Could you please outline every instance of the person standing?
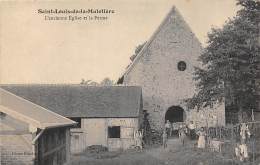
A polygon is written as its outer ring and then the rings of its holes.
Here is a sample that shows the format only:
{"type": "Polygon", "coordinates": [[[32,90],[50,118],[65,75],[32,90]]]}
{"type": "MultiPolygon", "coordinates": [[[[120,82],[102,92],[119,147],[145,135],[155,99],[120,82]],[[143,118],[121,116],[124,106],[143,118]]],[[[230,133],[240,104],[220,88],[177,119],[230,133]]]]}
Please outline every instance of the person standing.
{"type": "Polygon", "coordinates": [[[236,143],[235,150],[235,154],[236,158],[238,158],[241,162],[242,158],[242,157],[240,149],[240,144],[238,143],[236,143]]]}
{"type": "Polygon", "coordinates": [[[206,134],[204,130],[204,128],[201,128],[199,132],[198,133],[199,137],[198,140],[198,148],[204,149],[206,146],[206,142],[205,138],[206,134]]]}
{"type": "Polygon", "coordinates": [[[162,138],[163,142],[163,147],[166,148],[167,146],[167,134],[165,129],[163,132],[162,138]]]}
{"type": "Polygon", "coordinates": [[[249,130],[248,125],[245,124],[247,123],[242,123],[241,126],[240,130],[241,142],[246,142],[247,138],[250,138],[251,134],[249,130]]]}
{"type": "Polygon", "coordinates": [[[241,139],[241,143],[239,147],[241,152],[241,158],[240,160],[242,161],[247,160],[249,156],[248,155],[248,150],[247,145],[246,143],[248,138],[250,138],[251,134],[249,130],[248,125],[245,124],[247,123],[243,123],[241,124],[240,133],[241,139]]]}
{"type": "Polygon", "coordinates": [[[167,120],[165,124],[165,128],[167,135],[167,136],[171,136],[171,124],[169,120],[167,120]]]}
{"type": "Polygon", "coordinates": [[[138,147],[140,149],[144,148],[142,146],[142,144],[143,132],[141,131],[136,130],[134,134],[135,143],[136,147],[138,147]]]}
{"type": "Polygon", "coordinates": [[[191,140],[194,140],[196,136],[195,130],[195,126],[193,122],[194,121],[191,121],[188,126],[189,130],[189,135],[191,140]]]}
{"type": "Polygon", "coordinates": [[[179,134],[179,138],[181,142],[182,146],[186,145],[185,144],[186,136],[186,131],[187,133],[186,128],[186,126],[181,126],[178,133],[179,134]]]}
{"type": "Polygon", "coordinates": [[[139,133],[139,143],[138,143],[141,150],[143,149],[143,130],[140,130],[139,133]]]}
{"type": "Polygon", "coordinates": [[[237,143],[235,149],[235,154],[236,156],[241,162],[246,161],[249,159],[248,150],[247,146],[246,144],[242,142],[241,144],[237,143]]]}

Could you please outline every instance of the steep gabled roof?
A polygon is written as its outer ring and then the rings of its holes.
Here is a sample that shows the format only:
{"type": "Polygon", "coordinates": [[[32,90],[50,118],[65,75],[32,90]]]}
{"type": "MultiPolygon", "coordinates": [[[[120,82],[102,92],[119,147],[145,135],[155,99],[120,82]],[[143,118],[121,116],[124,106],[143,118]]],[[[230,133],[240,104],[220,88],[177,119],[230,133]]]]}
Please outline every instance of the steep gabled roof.
{"type": "Polygon", "coordinates": [[[57,114],[42,107],[22,98],[5,90],[1,88],[0,89],[0,112],[2,112],[12,117],[32,125],[35,127],[42,129],[56,127],[73,125],[76,124],[75,122],[62,116],[57,114]]]}
{"type": "Polygon", "coordinates": [[[1,87],[11,92],[32,102],[50,110],[63,116],[68,117],[78,117],[101,118],[128,117],[137,117],[140,115],[141,107],[141,87],[131,86],[108,86],[100,87],[96,86],[76,85],[71,84],[69,85],[60,85],[42,84],[40,85],[1,85],[1,87]]]}
{"type": "Polygon", "coordinates": [[[201,43],[200,42],[192,32],[191,28],[189,26],[182,17],[181,15],[175,6],[173,6],[169,12],[163,20],[159,26],[155,31],[150,38],[146,43],[141,50],[137,55],[130,65],[126,68],[125,72],[121,75],[119,79],[123,79],[123,76],[128,74],[140,59],[144,54],[144,52],[148,49],[150,45],[167,22],[171,17],[176,15],[182,22],[189,31],[194,35],[194,39],[201,45],[201,43]]]}

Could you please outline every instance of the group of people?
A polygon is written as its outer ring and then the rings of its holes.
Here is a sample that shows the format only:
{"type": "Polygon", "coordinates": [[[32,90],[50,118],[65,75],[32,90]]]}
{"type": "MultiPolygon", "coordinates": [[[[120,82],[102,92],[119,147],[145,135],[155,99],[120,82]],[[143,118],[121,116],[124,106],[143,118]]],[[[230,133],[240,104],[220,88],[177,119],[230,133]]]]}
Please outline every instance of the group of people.
{"type": "Polygon", "coordinates": [[[168,137],[174,136],[175,135],[179,135],[180,133],[180,131],[185,131],[185,133],[189,135],[192,140],[195,139],[196,135],[195,130],[195,126],[192,120],[189,124],[177,123],[171,123],[168,119],[165,124],[165,126],[164,130],[165,130],[168,137]]]}
{"type": "Polygon", "coordinates": [[[174,136],[172,135],[177,135],[179,138],[182,145],[184,146],[187,139],[189,137],[190,140],[194,140],[198,138],[198,148],[205,148],[206,144],[206,139],[205,141],[206,134],[203,128],[202,128],[197,131],[196,132],[196,127],[192,120],[189,124],[181,123],[171,123],[168,119],[165,124],[165,125],[162,137],[163,141],[163,147],[166,148],[167,146],[167,142],[168,138],[174,136]]]}
{"type": "MultiPolygon", "coordinates": [[[[193,121],[189,122],[189,124],[181,123],[172,123],[168,120],[167,120],[164,127],[162,136],[163,146],[165,149],[167,146],[167,142],[169,137],[175,136],[177,135],[183,147],[184,145],[185,147],[185,143],[188,138],[191,140],[197,140],[197,148],[202,149],[206,148],[207,141],[209,140],[209,144],[210,146],[212,141],[211,141],[209,137],[207,139],[205,128],[201,127],[202,128],[197,128],[193,121]]],[[[249,128],[249,127],[246,123],[242,123],[240,127],[239,133],[240,137],[238,142],[236,143],[235,150],[235,155],[240,161],[244,161],[249,159],[248,150],[247,144],[246,143],[249,139],[251,135],[249,128]]],[[[135,147],[136,147],[142,150],[143,148],[143,130],[135,130],[134,133],[135,147]]]]}
{"type": "Polygon", "coordinates": [[[244,161],[248,159],[249,158],[248,153],[248,149],[246,143],[248,139],[249,139],[251,135],[250,131],[248,127],[249,126],[244,123],[242,123],[240,129],[240,143],[237,143],[235,149],[235,154],[237,158],[241,161],[244,161]]]}
{"type": "MultiPolygon", "coordinates": [[[[185,145],[185,141],[189,135],[190,140],[193,140],[198,139],[197,144],[197,148],[203,149],[206,148],[206,130],[202,127],[198,129],[196,127],[192,121],[188,124],[185,124],[179,123],[179,125],[172,123],[168,120],[167,120],[165,124],[165,125],[162,137],[163,141],[163,147],[166,148],[167,146],[167,142],[168,138],[173,136],[175,134],[176,136],[176,131],[182,145],[184,146],[185,145]]],[[[249,139],[251,135],[248,125],[246,123],[242,123],[240,127],[240,131],[239,133],[240,137],[238,142],[236,143],[235,150],[235,154],[237,158],[241,161],[245,161],[249,159],[248,150],[248,148],[246,143],[249,139]]]]}

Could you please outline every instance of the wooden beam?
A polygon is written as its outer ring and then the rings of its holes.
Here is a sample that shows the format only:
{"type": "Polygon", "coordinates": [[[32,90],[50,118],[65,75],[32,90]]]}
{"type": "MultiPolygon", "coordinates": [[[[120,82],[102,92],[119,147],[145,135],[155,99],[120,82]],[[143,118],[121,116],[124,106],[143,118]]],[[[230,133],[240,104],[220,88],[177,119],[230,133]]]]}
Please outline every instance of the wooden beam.
{"type": "Polygon", "coordinates": [[[65,145],[66,143],[66,162],[70,162],[70,151],[71,145],[70,147],[71,143],[70,134],[70,129],[67,128],[65,131],[66,131],[66,140],[65,138],[66,142],[65,145]]]}
{"type": "Polygon", "coordinates": [[[62,145],[57,147],[47,152],[43,153],[43,157],[45,157],[51,154],[60,150],[61,150],[61,149],[66,147],[66,144],[64,144],[62,145]]]}
{"type": "Polygon", "coordinates": [[[37,134],[35,138],[32,140],[32,144],[36,144],[35,143],[38,139],[43,133],[45,129],[42,129],[39,134],[37,134]]]}

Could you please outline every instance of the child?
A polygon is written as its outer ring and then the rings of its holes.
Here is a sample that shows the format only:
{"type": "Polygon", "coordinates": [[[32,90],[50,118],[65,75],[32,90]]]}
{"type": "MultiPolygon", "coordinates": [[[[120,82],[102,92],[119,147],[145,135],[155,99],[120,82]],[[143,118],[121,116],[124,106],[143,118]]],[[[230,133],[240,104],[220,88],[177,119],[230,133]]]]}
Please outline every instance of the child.
{"type": "Polygon", "coordinates": [[[241,151],[240,152],[240,147],[239,143],[236,143],[235,151],[235,155],[241,162],[242,158],[241,151]]]}
{"type": "Polygon", "coordinates": [[[163,142],[163,147],[166,148],[167,146],[167,134],[165,129],[163,132],[162,138],[163,142]]]}
{"type": "Polygon", "coordinates": [[[244,144],[246,143],[242,141],[241,145],[239,147],[241,155],[240,161],[241,159],[241,161],[248,160],[249,156],[248,155],[248,149],[246,144],[244,144]]]}

